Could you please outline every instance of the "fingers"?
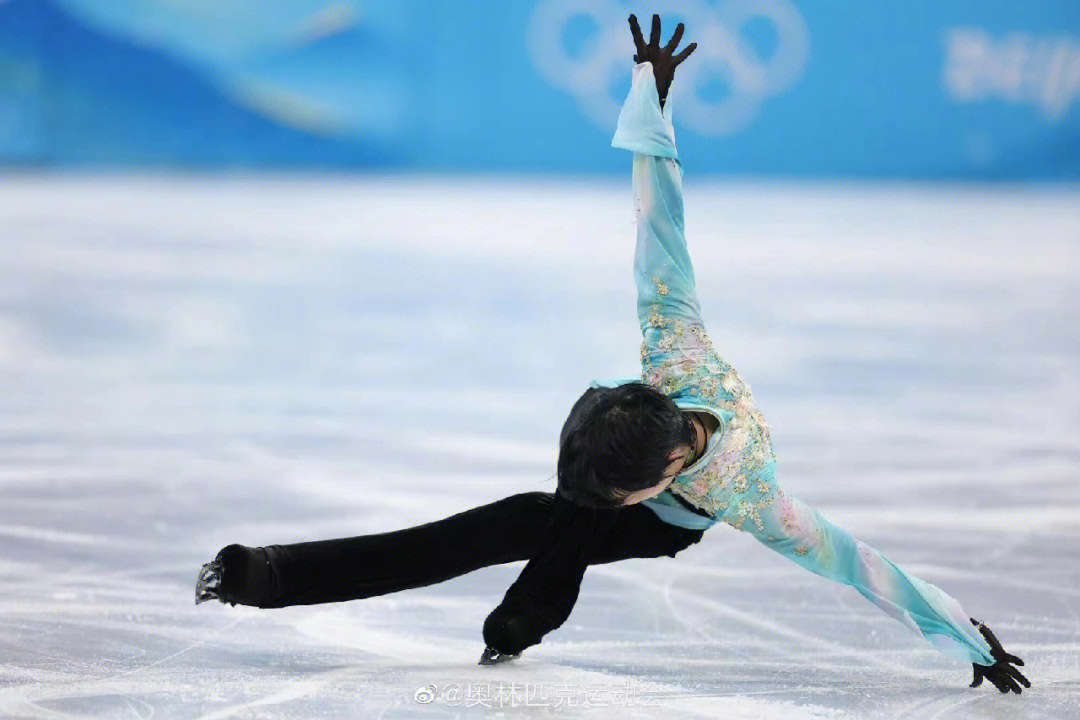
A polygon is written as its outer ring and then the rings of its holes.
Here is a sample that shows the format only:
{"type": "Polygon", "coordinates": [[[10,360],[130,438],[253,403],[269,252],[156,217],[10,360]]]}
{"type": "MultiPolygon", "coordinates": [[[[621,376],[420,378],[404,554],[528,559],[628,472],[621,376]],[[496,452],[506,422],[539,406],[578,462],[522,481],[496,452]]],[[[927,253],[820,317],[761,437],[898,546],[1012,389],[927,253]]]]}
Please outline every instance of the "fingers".
{"type": "Polygon", "coordinates": [[[991,682],[1000,692],[1004,693],[1009,692],[1010,689],[1006,683],[1006,679],[1003,673],[998,670],[996,666],[988,666],[984,673],[991,682]]]}
{"type": "MultiPolygon", "coordinates": [[[[649,43],[645,43],[638,20],[635,15],[631,14],[628,19],[636,50],[635,62],[643,62],[652,57],[656,57],[656,53],[660,52],[661,22],[658,14],[653,14],[649,43]]],[[[685,31],[685,23],[679,23],[668,43],[663,48],[663,52],[672,53],[681,41],[685,31]]],[[[673,68],[690,56],[697,47],[697,43],[692,43],[673,58],[673,68]]]]}
{"type": "Polygon", "coordinates": [[[664,47],[664,51],[669,53],[673,52],[682,38],[685,28],[684,23],[679,23],[668,44],[664,47]]]}
{"type": "Polygon", "coordinates": [[[997,648],[1001,647],[1000,643],[989,627],[982,623],[979,627],[980,631],[991,645],[997,648]]]}
{"type": "MultiPolygon", "coordinates": [[[[996,665],[988,676],[1000,692],[1004,693],[1013,692],[1021,695],[1022,691],[1020,686],[1010,673],[1011,668],[998,666],[996,665]]],[[[1030,683],[1024,678],[1025,685],[1030,688],[1030,683]]]]}
{"type": "Polygon", "coordinates": [[[1019,671],[1002,662],[991,666],[980,666],[973,663],[973,679],[969,686],[973,688],[980,686],[984,678],[988,678],[995,687],[1002,693],[1013,692],[1017,694],[1022,694],[1021,684],[1025,687],[1030,688],[1031,684],[1019,671]]]}
{"type": "Polygon", "coordinates": [[[1009,667],[1008,672],[1017,680],[1024,685],[1024,687],[1030,688],[1031,684],[1025,676],[1017,670],[1015,668],[1009,667]]]}
{"type": "Polygon", "coordinates": [[[999,641],[990,629],[984,623],[979,623],[977,627],[992,648],[994,657],[999,658],[1005,654],[1005,653],[999,641]]]}
{"type": "MultiPolygon", "coordinates": [[[[1024,666],[1024,661],[1019,657],[1009,653],[1005,652],[1000,642],[989,628],[982,623],[978,623],[979,630],[983,635],[991,646],[994,657],[1000,662],[1009,663],[1020,666],[1024,666]]],[[[1008,670],[1020,674],[1014,668],[1008,667],[1008,670]]],[[[1024,676],[1020,675],[1021,679],[1024,676]]],[[[1026,677],[1023,681],[1026,682],[1026,677]]]]}
{"type": "Polygon", "coordinates": [[[638,21],[635,15],[631,14],[628,19],[637,53],[637,58],[639,62],[644,61],[646,52],[646,48],[645,44],[638,21]]]}
{"type": "Polygon", "coordinates": [[[692,43],[681,52],[673,58],[673,63],[676,67],[688,57],[697,48],[697,43],[692,43]]]}

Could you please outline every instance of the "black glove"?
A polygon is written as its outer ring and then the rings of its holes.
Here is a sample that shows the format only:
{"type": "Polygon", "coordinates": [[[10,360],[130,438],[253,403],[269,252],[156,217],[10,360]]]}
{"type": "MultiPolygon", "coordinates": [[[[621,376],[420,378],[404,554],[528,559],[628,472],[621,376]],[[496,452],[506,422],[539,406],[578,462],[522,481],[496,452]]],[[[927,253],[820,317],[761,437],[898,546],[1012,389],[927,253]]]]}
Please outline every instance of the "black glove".
{"type": "Polygon", "coordinates": [[[990,629],[978,620],[970,618],[971,623],[976,626],[991,647],[991,654],[996,661],[994,665],[986,666],[973,663],[974,677],[970,687],[978,687],[985,678],[989,679],[997,688],[1002,693],[1014,692],[1020,695],[1022,691],[1017,681],[1025,687],[1030,688],[1030,681],[1012,665],[1024,666],[1023,660],[1016,656],[1005,652],[1000,643],[990,629]]]}
{"type": "Polygon", "coordinates": [[[650,62],[653,68],[661,108],[663,107],[676,67],[688,57],[698,46],[693,42],[677,55],[672,55],[682,37],[685,28],[683,23],[679,23],[670,40],[664,47],[660,47],[661,24],[659,15],[653,14],[650,41],[646,46],[636,16],[632,14],[628,18],[637,52],[634,57],[635,63],[650,62]]]}

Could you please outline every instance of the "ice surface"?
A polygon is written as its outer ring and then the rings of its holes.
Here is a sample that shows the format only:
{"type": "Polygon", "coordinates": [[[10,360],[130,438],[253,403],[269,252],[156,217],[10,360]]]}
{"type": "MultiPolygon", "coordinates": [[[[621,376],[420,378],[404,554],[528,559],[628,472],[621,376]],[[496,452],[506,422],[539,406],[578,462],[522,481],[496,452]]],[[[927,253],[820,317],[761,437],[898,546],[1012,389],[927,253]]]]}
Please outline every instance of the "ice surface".
{"type": "Polygon", "coordinates": [[[570,621],[511,664],[481,668],[481,623],[524,564],[489,567],[436,586],[355,602],[268,610],[193,603],[198,567],[228,542],[256,545],[349,536],[419,524],[520,491],[554,489],[555,437],[572,402],[592,378],[637,374],[639,341],[632,276],[633,230],[629,183],[321,177],[96,176],[47,178],[8,176],[0,191],[0,716],[44,718],[473,717],[484,703],[512,717],[609,717],[836,718],[1080,718],[1080,193],[1076,188],[712,185],[687,176],[687,226],[707,327],[718,348],[748,381],[772,426],[782,485],[906,569],[950,593],[1024,659],[1033,687],[1019,697],[968,687],[971,667],[948,658],[849,589],[812,575],[722,524],[675,559],[633,560],[590,568],[570,621]],[[427,705],[414,699],[418,689],[434,685],[439,695],[427,705]]]}

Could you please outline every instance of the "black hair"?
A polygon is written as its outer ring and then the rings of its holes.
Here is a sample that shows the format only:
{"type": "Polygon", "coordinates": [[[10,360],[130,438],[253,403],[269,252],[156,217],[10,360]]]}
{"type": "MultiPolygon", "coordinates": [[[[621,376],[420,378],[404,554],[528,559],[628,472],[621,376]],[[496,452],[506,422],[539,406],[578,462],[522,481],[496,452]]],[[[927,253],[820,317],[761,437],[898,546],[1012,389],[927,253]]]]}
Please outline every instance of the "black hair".
{"type": "Polygon", "coordinates": [[[691,444],[691,426],[688,418],[671,399],[653,387],[640,382],[631,382],[612,388],[590,388],[576,401],[562,429],[557,469],[558,492],[575,504],[596,508],[617,508],[630,493],[658,485],[671,462],[667,457],[678,445],[691,444]]]}

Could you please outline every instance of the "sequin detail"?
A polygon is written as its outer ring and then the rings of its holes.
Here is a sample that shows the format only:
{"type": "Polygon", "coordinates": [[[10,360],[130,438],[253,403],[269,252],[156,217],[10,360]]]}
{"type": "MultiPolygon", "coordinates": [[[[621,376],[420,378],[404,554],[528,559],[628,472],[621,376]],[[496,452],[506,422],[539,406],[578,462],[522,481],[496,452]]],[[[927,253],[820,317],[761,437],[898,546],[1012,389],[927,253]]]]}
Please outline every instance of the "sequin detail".
{"type": "Polygon", "coordinates": [[[641,352],[643,381],[671,397],[684,396],[708,405],[727,418],[716,430],[722,435],[709,463],[691,472],[677,476],[669,488],[678,497],[741,530],[765,530],[761,511],[771,504],[777,488],[772,471],[775,461],[769,426],[753,399],[751,389],[734,368],[721,358],[700,322],[670,315],[671,307],[664,297],[669,289],[657,278],[653,278],[657,287],[645,326],[641,352]]]}

